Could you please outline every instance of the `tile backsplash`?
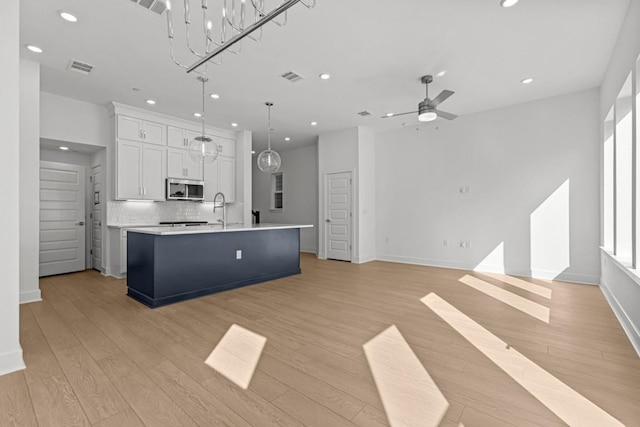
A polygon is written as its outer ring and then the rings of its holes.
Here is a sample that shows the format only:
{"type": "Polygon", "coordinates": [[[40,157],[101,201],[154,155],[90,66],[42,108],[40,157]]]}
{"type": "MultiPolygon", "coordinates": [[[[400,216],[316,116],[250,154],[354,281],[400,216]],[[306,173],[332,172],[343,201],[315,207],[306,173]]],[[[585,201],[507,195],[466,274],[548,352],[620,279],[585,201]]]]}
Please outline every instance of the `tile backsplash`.
{"type": "MultiPolygon", "coordinates": [[[[158,202],[107,201],[107,225],[130,225],[137,224],[152,225],[164,221],[200,221],[215,222],[222,217],[222,210],[218,209],[216,213],[213,212],[213,203],[181,201],[158,202]]],[[[226,211],[227,223],[243,223],[243,203],[227,204],[226,211]]]]}

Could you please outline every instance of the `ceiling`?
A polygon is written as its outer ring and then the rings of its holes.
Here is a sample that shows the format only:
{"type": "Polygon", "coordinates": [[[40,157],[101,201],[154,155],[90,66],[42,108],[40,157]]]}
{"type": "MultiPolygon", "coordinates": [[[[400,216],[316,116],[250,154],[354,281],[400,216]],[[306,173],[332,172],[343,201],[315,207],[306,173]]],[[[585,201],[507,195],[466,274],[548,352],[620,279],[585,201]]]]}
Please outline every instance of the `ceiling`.
{"type": "MultiPolygon", "coordinates": [[[[386,112],[414,111],[425,95],[419,76],[446,70],[444,77],[436,78],[429,90],[432,96],[447,88],[457,93],[440,106],[443,110],[462,115],[600,86],[630,0],[522,0],[512,8],[501,8],[498,0],[412,0],[390,1],[352,0],[317,0],[316,8],[310,10],[299,4],[290,9],[287,27],[266,25],[262,42],[244,41],[240,55],[223,54],[222,65],[209,66],[207,92],[221,94],[218,100],[207,99],[207,124],[229,129],[231,121],[239,124],[238,128],[254,131],[254,149],[265,147],[267,110],[263,102],[272,101],[273,148],[282,150],[313,143],[319,133],[357,126],[370,126],[380,131],[418,123],[416,115],[381,119],[386,112]],[[294,84],[279,75],[292,69],[306,78],[294,84]],[[536,80],[527,86],[519,82],[527,76],[536,80]],[[319,73],[331,73],[330,80],[320,80],[319,73]],[[370,111],[373,116],[361,117],[357,112],[370,111]]],[[[201,87],[194,77],[170,62],[165,18],[127,0],[21,0],[21,57],[41,63],[41,90],[102,105],[114,101],[193,120],[193,112],[201,110],[201,87]],[[96,66],[90,77],[66,70],[70,58],[96,66]],[[78,16],[78,23],[67,23],[57,15],[62,10],[78,16]],[[45,53],[35,54],[25,48],[26,43],[40,46],[45,53]],[[150,97],[158,102],[153,108],[144,102],[150,97]]],[[[190,64],[196,60],[185,49],[181,0],[174,0],[175,48],[179,61],[190,64]]],[[[191,0],[194,39],[201,34],[200,0],[191,0]]],[[[221,10],[222,0],[209,0],[209,11],[221,10]]],[[[273,9],[279,2],[267,0],[267,9],[273,9]]],[[[202,43],[194,42],[200,51],[202,43]]]]}

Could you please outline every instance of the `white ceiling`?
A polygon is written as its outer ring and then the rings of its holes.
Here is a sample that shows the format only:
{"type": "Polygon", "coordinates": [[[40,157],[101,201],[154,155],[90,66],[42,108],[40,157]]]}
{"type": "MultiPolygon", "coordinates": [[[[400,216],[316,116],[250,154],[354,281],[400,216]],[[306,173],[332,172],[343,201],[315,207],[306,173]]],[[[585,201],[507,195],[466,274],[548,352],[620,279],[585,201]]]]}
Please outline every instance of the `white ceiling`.
{"type": "MultiPolygon", "coordinates": [[[[498,0],[317,0],[317,8],[310,10],[299,4],[290,9],[288,26],[266,25],[262,42],[245,41],[240,55],[223,54],[223,64],[210,66],[207,93],[220,93],[220,100],[207,99],[207,124],[231,129],[230,122],[239,122],[239,128],[254,131],[254,149],[265,145],[266,113],[265,101],[275,102],[272,112],[273,146],[276,150],[312,143],[319,133],[361,125],[381,130],[417,123],[415,115],[381,120],[383,113],[417,110],[417,103],[424,98],[424,88],[418,77],[445,69],[447,75],[436,79],[429,90],[432,97],[445,88],[456,92],[440,108],[461,115],[600,86],[630,0],[522,0],[513,8],[501,8],[498,0]],[[298,83],[287,82],[278,75],[293,69],[306,78],[298,83]],[[536,79],[531,85],[521,85],[520,79],[531,76],[536,79]],[[325,82],[317,76],[328,71],[333,77],[325,82]],[[366,109],[374,115],[362,118],[357,113],[366,109]],[[317,127],[308,126],[311,120],[319,122],[317,127]]],[[[22,57],[41,63],[42,90],[99,104],[115,101],[193,120],[192,113],[200,109],[201,84],[169,60],[165,18],[126,0],[22,0],[21,5],[21,31],[22,57]],[[65,70],[70,59],[84,61],[97,67],[90,77],[65,70]],[[58,17],[59,11],[68,11],[79,17],[79,23],[71,24],[58,17]],[[23,47],[30,43],[45,49],[43,54],[33,54],[23,47]],[[153,108],[144,103],[148,97],[158,101],[153,108]]],[[[188,54],[183,39],[182,0],[173,0],[176,54],[181,61],[190,64],[196,59],[188,54]]],[[[200,0],[191,0],[194,27],[192,35],[199,35],[200,0]]],[[[209,11],[220,10],[222,0],[209,0],[209,11]]],[[[267,1],[269,10],[276,5],[275,0],[267,1]]]]}

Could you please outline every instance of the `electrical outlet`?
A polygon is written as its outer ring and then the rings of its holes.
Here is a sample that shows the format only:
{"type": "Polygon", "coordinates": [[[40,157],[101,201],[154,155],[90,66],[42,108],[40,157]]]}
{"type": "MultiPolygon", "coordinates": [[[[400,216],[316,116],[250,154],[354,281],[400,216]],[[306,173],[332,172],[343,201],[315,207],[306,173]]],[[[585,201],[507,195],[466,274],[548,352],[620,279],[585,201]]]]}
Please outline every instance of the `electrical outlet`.
{"type": "Polygon", "coordinates": [[[459,192],[463,194],[469,193],[469,187],[467,186],[463,186],[465,187],[460,187],[459,192]]]}
{"type": "Polygon", "coordinates": [[[238,260],[242,259],[242,250],[236,250],[236,259],[238,260]]]}
{"type": "Polygon", "coordinates": [[[459,243],[459,247],[463,248],[467,247],[465,245],[465,241],[460,241],[459,243]]]}
{"type": "Polygon", "coordinates": [[[459,246],[462,248],[469,248],[470,246],[470,241],[460,241],[459,246]]]}

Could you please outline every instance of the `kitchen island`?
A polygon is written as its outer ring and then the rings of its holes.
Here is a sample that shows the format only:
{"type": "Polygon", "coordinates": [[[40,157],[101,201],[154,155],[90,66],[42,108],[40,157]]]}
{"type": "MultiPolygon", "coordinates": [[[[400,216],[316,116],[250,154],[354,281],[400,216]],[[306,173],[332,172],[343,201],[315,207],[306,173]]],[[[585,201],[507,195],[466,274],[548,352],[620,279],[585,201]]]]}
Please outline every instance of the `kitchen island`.
{"type": "Polygon", "coordinates": [[[127,244],[127,294],[134,299],[153,308],[205,295],[300,273],[300,229],[312,227],[311,225],[259,224],[255,225],[234,225],[224,228],[220,225],[209,225],[189,227],[159,227],[129,228],[127,244]]]}

